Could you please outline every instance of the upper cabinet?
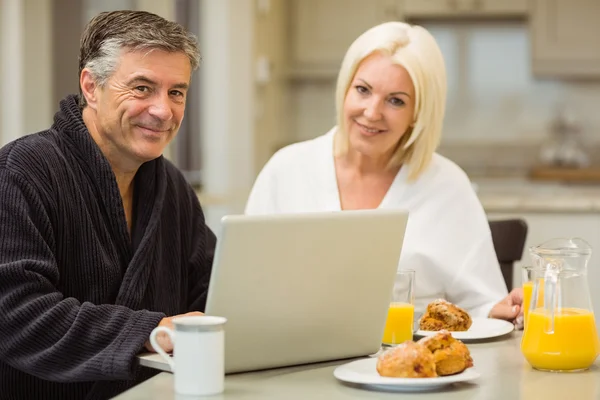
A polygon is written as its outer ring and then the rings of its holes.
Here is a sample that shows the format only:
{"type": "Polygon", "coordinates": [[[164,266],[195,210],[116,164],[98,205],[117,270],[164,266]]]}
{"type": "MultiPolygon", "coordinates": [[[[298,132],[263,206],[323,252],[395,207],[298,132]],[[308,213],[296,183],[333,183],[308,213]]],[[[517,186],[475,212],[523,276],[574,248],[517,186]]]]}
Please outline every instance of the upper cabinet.
{"type": "Polygon", "coordinates": [[[291,37],[290,56],[292,75],[312,74],[317,77],[321,75],[329,76],[332,71],[337,71],[347,48],[359,35],[369,28],[387,20],[399,20],[403,18],[399,13],[400,8],[396,0],[292,0],[290,6],[291,37]]]}
{"type": "Polygon", "coordinates": [[[532,67],[534,75],[548,77],[599,78],[600,72],[600,0],[531,0],[530,20],[531,34],[532,67]]]}
{"type": "Polygon", "coordinates": [[[523,17],[527,16],[528,8],[528,0],[402,0],[403,10],[405,17],[413,19],[418,18],[441,18],[464,17],[491,18],[489,17],[523,17]]]}
{"type": "Polygon", "coordinates": [[[385,21],[396,20],[401,21],[456,20],[458,24],[463,19],[481,20],[500,19],[518,19],[529,26],[531,41],[531,67],[534,75],[542,77],[565,78],[600,78],[600,0],[287,0],[289,26],[286,52],[289,62],[288,77],[293,80],[330,80],[334,78],[347,48],[359,35],[369,28],[385,21]]]}

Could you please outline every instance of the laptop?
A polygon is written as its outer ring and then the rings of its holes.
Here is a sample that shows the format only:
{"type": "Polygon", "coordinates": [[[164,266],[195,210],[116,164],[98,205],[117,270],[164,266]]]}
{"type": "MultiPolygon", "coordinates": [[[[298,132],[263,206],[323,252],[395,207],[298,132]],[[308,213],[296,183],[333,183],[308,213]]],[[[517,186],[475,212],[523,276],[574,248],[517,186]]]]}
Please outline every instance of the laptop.
{"type": "MultiPolygon", "coordinates": [[[[205,313],[228,318],[225,327],[225,373],[242,372],[357,357],[373,354],[379,350],[408,218],[407,212],[396,210],[358,210],[354,211],[267,215],[259,216],[236,215],[223,217],[221,236],[217,243],[205,313]]],[[[157,354],[141,359],[141,365],[168,370],[168,366],[157,354]]]]}

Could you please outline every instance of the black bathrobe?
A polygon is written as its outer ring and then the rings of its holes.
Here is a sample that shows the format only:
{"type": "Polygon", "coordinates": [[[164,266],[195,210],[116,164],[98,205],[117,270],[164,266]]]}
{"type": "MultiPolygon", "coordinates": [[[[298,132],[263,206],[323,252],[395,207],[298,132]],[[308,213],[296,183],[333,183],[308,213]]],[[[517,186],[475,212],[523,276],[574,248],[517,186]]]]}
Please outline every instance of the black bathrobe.
{"type": "Polygon", "coordinates": [[[117,183],[110,166],[84,125],[76,96],[69,96],[62,102],[51,129],[18,139],[0,150],[0,399],[103,399],[111,397],[152,375],[152,371],[137,366],[135,357],[162,318],[194,310],[204,311],[216,237],[205,224],[203,213],[193,190],[174,166],[162,157],[141,165],[135,177],[133,225],[130,237],[117,183]]]}

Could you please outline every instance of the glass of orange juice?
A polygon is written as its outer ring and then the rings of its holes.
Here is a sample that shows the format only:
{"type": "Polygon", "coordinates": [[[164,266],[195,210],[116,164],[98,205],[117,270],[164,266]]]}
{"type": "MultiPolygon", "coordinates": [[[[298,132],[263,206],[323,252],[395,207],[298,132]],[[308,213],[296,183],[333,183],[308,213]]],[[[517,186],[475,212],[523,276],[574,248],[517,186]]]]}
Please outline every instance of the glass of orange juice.
{"type": "Polygon", "coordinates": [[[394,287],[383,336],[382,343],[389,346],[395,346],[413,338],[414,302],[414,288],[415,270],[399,270],[396,275],[394,287]]]}

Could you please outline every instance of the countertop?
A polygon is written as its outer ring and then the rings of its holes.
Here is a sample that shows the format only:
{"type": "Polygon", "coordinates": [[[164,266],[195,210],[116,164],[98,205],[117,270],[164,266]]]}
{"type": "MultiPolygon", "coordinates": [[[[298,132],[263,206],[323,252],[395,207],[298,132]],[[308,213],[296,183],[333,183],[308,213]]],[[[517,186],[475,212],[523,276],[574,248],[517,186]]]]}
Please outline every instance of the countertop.
{"type": "MultiPolygon", "coordinates": [[[[473,186],[486,212],[506,212],[511,213],[528,212],[551,213],[600,213],[600,184],[570,184],[532,181],[525,178],[471,178],[473,186]]],[[[220,195],[213,195],[199,191],[196,191],[203,207],[235,206],[243,210],[247,196],[246,192],[228,196],[220,195]]]]}
{"type": "Polygon", "coordinates": [[[595,213],[600,212],[600,185],[569,184],[545,182],[537,182],[525,179],[472,179],[473,185],[486,212],[539,212],[562,213],[595,213]]]}

